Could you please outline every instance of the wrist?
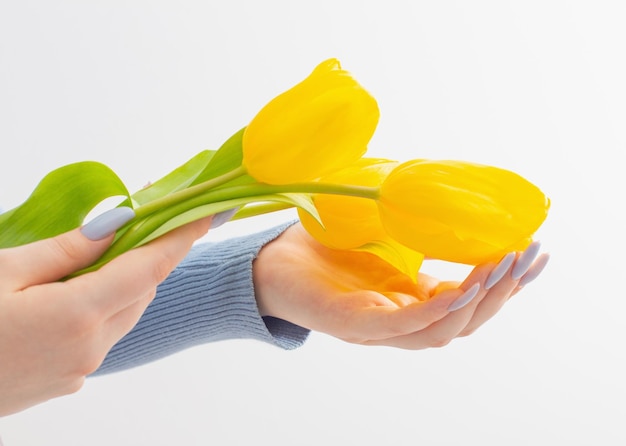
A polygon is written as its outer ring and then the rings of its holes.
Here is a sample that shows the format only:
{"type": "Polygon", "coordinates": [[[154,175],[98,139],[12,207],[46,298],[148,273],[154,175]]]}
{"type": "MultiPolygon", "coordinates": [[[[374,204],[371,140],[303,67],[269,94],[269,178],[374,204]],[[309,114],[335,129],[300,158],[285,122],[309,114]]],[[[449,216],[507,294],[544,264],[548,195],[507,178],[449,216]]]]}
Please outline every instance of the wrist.
{"type": "Polygon", "coordinates": [[[288,228],[280,235],[262,247],[253,263],[253,278],[256,301],[261,317],[270,316],[298,324],[294,313],[298,308],[296,300],[298,295],[297,288],[301,285],[301,277],[293,277],[298,275],[293,267],[298,262],[299,244],[300,235],[304,230],[300,224],[296,223],[288,228]]]}
{"type": "Polygon", "coordinates": [[[283,233],[275,239],[266,244],[259,252],[253,263],[253,278],[254,292],[259,312],[262,317],[270,316],[280,318],[279,313],[281,312],[276,308],[277,289],[276,291],[277,281],[272,264],[273,251],[276,249],[276,244],[280,245],[280,239],[285,234],[283,233]]]}

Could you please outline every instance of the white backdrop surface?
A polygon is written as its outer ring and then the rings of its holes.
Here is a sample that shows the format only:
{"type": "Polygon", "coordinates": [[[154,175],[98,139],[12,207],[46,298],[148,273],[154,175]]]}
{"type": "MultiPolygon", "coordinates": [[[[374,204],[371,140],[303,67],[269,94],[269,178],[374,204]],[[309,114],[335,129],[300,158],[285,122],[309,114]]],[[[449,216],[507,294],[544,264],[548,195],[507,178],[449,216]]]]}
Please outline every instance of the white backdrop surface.
{"type": "MultiPolygon", "coordinates": [[[[82,391],[0,420],[0,435],[6,446],[57,445],[372,445],[625,445],[626,406],[624,251],[624,155],[626,147],[625,3],[616,1],[312,1],[85,1],[0,1],[0,204],[6,209],[22,202],[46,172],[66,163],[90,159],[110,165],[134,191],[206,148],[215,148],[247,122],[266,101],[305,77],[318,62],[335,56],[375,95],[381,107],[381,120],[368,154],[398,159],[425,157],[463,159],[511,168],[539,185],[552,199],[552,210],[538,237],[553,256],[545,272],[477,333],[440,349],[415,352],[355,346],[315,332],[301,349],[289,353],[258,342],[239,340],[201,346],[134,370],[87,381],[82,391]]],[[[287,212],[246,222],[231,223],[208,235],[206,240],[226,238],[268,227],[294,217],[287,212]]],[[[430,270],[452,277],[465,271],[434,263],[430,270]]]]}

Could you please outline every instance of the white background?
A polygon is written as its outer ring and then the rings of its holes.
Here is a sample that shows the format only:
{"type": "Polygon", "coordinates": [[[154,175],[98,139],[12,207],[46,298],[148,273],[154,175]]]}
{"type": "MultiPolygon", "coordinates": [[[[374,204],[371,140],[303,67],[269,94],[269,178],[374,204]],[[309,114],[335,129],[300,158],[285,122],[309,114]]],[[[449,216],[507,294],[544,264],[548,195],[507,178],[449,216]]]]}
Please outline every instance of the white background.
{"type": "MultiPolygon", "coordinates": [[[[553,257],[544,273],[476,334],[442,348],[418,352],[355,346],[315,332],[301,349],[289,353],[254,341],[231,341],[199,347],[124,373],[89,380],[81,392],[0,420],[0,434],[6,446],[41,445],[232,445],[255,444],[298,445],[458,445],[625,445],[626,393],[624,357],[626,294],[624,290],[624,154],[626,146],[625,2],[598,1],[314,1],[19,1],[0,0],[0,200],[5,210],[22,202],[46,172],[64,164],[91,158],[111,166],[134,191],[206,148],[214,149],[249,120],[266,101],[305,77],[318,62],[335,56],[375,95],[381,107],[381,120],[368,154],[398,159],[423,158],[462,159],[511,168],[539,185],[552,199],[551,214],[537,236],[553,257]]],[[[290,213],[229,225],[206,237],[216,239],[253,231],[292,218],[290,213]]],[[[456,269],[434,264],[434,271],[454,276],[456,269]]]]}

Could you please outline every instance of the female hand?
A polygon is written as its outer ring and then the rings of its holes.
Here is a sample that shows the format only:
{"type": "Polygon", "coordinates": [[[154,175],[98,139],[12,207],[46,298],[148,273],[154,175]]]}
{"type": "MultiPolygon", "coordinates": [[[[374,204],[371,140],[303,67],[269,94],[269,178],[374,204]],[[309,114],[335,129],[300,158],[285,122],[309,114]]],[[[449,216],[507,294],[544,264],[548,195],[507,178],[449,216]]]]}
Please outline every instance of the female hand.
{"type": "Polygon", "coordinates": [[[113,241],[113,232],[133,216],[131,209],[118,208],[104,214],[84,227],[53,238],[14,248],[0,249],[0,416],[10,414],[55,397],[74,392],[81,388],[85,377],[97,369],[112,346],[131,330],[155,295],[156,287],[184,257],[196,239],[205,234],[211,222],[209,218],[186,225],[146,245],[121,255],[97,271],[62,282],[57,281],[94,262],[113,241]]]}
{"type": "Polygon", "coordinates": [[[539,250],[539,243],[532,243],[524,253],[510,253],[499,262],[480,265],[474,268],[462,283],[444,281],[421,273],[416,283],[377,257],[368,253],[331,250],[316,242],[298,223],[263,248],[255,261],[254,272],[255,289],[261,314],[283,319],[306,328],[326,333],[352,343],[390,346],[408,349],[419,349],[444,346],[456,337],[469,335],[494,315],[523,286],[537,277],[550,258],[544,253],[535,260],[539,250]]]}

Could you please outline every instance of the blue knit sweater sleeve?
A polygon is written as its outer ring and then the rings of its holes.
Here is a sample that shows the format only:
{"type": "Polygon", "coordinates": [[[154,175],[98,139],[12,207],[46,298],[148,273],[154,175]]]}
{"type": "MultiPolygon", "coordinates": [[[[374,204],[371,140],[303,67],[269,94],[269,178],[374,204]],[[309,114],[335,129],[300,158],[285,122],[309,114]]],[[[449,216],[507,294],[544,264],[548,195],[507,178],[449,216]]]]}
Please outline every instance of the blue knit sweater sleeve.
{"type": "Polygon", "coordinates": [[[303,344],[309,334],[308,330],[283,320],[260,316],[255,300],[252,273],[253,261],[262,247],[277,237],[293,223],[289,223],[259,233],[214,243],[205,243],[194,246],[186,258],[158,288],[156,296],[132,331],[119,341],[108,354],[103,363],[93,375],[99,375],[114,372],[148,363],[197,345],[221,340],[247,338],[269,343],[285,349],[293,349],[303,344]]]}

